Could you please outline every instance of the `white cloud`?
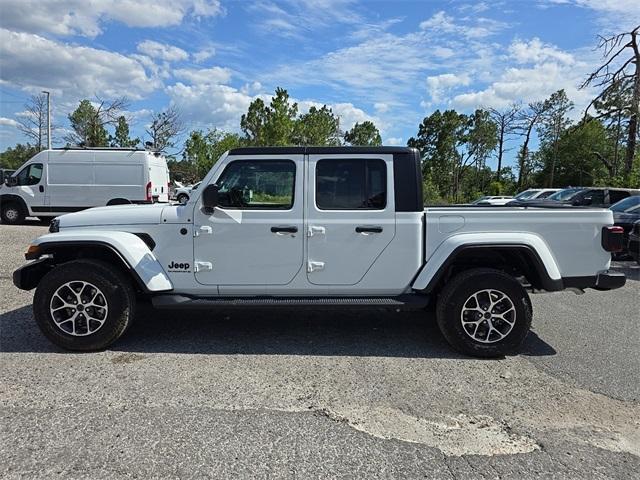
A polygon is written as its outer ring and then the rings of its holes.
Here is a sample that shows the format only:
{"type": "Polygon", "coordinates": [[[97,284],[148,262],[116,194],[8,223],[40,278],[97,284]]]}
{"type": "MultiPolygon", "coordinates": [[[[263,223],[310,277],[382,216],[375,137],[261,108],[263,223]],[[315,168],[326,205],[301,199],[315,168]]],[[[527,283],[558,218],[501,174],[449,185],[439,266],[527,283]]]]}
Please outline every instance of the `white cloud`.
{"type": "Polygon", "coordinates": [[[374,109],[379,113],[384,113],[388,111],[389,110],[389,106],[387,103],[381,102],[378,102],[374,103],[374,109]]]}
{"type": "Polygon", "coordinates": [[[530,68],[508,68],[501,74],[497,80],[482,90],[461,94],[454,97],[452,103],[458,107],[470,109],[480,107],[488,107],[503,108],[517,101],[528,102],[542,100],[546,98],[555,91],[564,88],[569,98],[575,102],[578,110],[585,106],[593,96],[593,92],[586,90],[579,90],[577,86],[582,76],[582,70],[575,70],[554,62],[535,65],[530,68]]]}
{"type": "Polygon", "coordinates": [[[571,65],[575,63],[575,59],[573,55],[569,53],[560,50],[556,47],[550,44],[543,43],[539,38],[536,37],[529,41],[514,41],[509,47],[509,51],[510,57],[520,64],[533,63],[539,63],[553,60],[566,65],[571,65]]]}
{"type": "Polygon", "coordinates": [[[404,146],[405,144],[402,137],[389,137],[384,139],[383,143],[384,145],[395,146],[404,146]]]}
{"type": "Polygon", "coordinates": [[[187,81],[193,84],[216,84],[227,83],[231,77],[231,72],[229,69],[215,66],[210,68],[198,69],[178,69],[173,71],[174,76],[187,81]]]}
{"type": "Polygon", "coordinates": [[[494,35],[509,26],[507,23],[484,17],[466,17],[458,21],[444,11],[440,11],[435,13],[432,17],[420,23],[420,28],[431,33],[450,34],[455,34],[469,38],[484,38],[494,35]]]}
{"type": "Polygon", "coordinates": [[[17,127],[18,127],[19,124],[16,120],[4,117],[0,117],[0,126],[17,127]]]}
{"type": "Polygon", "coordinates": [[[218,0],[44,0],[3,0],[0,18],[0,26],[14,30],[41,34],[45,32],[60,35],[79,35],[94,37],[102,33],[101,23],[111,20],[121,22],[130,27],[163,27],[179,25],[186,16],[201,17],[211,17],[225,13],[218,0]]]}
{"type": "Polygon", "coordinates": [[[444,94],[449,92],[453,89],[460,86],[468,86],[471,82],[470,76],[466,73],[460,74],[447,73],[428,77],[427,78],[426,83],[432,102],[440,102],[442,99],[444,94]]]}
{"type": "Polygon", "coordinates": [[[216,51],[214,47],[206,47],[192,54],[193,59],[197,63],[201,63],[215,55],[216,51]]]}
{"type": "Polygon", "coordinates": [[[137,50],[149,57],[167,61],[168,62],[174,62],[186,60],[189,58],[188,53],[179,47],[161,43],[151,40],[146,40],[137,44],[137,50]]]}
{"type": "Polygon", "coordinates": [[[43,89],[50,89],[59,100],[61,96],[67,99],[91,98],[97,95],[109,98],[125,95],[132,99],[138,99],[159,87],[159,83],[147,75],[142,65],[134,59],[118,53],[81,46],[70,45],[46,39],[40,36],[24,33],[18,33],[0,29],[0,69],[3,81],[10,85],[31,92],[38,92],[43,89]]]}

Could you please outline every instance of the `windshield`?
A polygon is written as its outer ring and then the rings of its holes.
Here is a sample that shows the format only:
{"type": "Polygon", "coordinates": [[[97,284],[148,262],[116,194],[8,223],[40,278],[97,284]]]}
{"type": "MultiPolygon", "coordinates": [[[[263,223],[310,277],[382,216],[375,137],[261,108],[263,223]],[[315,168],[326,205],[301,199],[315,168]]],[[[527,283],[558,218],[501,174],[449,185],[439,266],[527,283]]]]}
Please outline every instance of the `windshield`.
{"type": "Polygon", "coordinates": [[[514,198],[517,199],[521,200],[530,198],[535,195],[538,191],[539,190],[526,190],[516,195],[514,198]]]}
{"type": "Polygon", "coordinates": [[[571,199],[574,195],[583,190],[582,188],[568,188],[559,191],[549,196],[548,199],[558,201],[565,201],[571,199]]]}
{"type": "Polygon", "coordinates": [[[616,203],[609,208],[615,212],[627,213],[631,213],[636,207],[640,206],[640,196],[630,196],[616,203]]]}

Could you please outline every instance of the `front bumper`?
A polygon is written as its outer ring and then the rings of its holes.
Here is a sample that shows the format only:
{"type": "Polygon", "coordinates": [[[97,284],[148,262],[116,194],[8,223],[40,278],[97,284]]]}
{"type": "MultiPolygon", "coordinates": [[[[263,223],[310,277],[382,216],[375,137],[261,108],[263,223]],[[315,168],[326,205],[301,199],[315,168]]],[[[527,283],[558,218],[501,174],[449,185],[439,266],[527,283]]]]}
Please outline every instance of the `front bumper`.
{"type": "Polygon", "coordinates": [[[42,259],[34,261],[24,265],[13,272],[13,282],[16,287],[23,290],[30,290],[36,287],[42,278],[47,273],[53,268],[49,258],[42,258],[42,259]]]}
{"type": "Polygon", "coordinates": [[[606,271],[602,271],[593,276],[577,277],[567,277],[563,278],[563,282],[564,288],[574,288],[583,289],[590,288],[598,290],[611,290],[623,287],[626,282],[626,276],[620,272],[613,272],[608,270],[606,271]]]}

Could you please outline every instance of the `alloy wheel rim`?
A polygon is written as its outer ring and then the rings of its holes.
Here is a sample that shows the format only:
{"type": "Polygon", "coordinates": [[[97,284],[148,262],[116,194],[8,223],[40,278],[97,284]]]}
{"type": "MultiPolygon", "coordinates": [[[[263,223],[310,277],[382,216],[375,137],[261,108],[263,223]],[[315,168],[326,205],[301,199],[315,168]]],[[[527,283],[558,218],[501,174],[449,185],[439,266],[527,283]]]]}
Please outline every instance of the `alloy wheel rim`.
{"type": "Polygon", "coordinates": [[[56,326],[65,333],[74,336],[86,336],[97,332],[105,323],[108,313],[108,305],[104,293],[94,285],[88,282],[78,280],[68,282],[60,286],[51,297],[50,306],[50,314],[56,326]]]}
{"type": "Polygon", "coordinates": [[[513,302],[504,292],[494,289],[482,289],[470,295],[463,305],[460,316],[463,329],[466,334],[475,341],[487,344],[499,342],[509,335],[516,322],[516,311],[513,302]]]}
{"type": "Polygon", "coordinates": [[[5,216],[10,220],[16,220],[18,217],[18,212],[16,209],[10,208],[5,211],[5,216]]]}

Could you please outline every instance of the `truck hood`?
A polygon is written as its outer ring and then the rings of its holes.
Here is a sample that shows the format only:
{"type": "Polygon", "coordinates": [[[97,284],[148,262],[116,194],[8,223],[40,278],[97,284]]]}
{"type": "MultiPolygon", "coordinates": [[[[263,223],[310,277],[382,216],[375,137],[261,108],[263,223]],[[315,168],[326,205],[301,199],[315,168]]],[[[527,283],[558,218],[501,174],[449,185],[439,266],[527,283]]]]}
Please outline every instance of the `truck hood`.
{"type": "Polygon", "coordinates": [[[135,205],[131,204],[92,208],[77,212],[66,214],[58,217],[60,228],[82,227],[93,226],[116,225],[159,224],[161,220],[162,212],[169,204],[159,204],[139,205],[135,205]]]}

